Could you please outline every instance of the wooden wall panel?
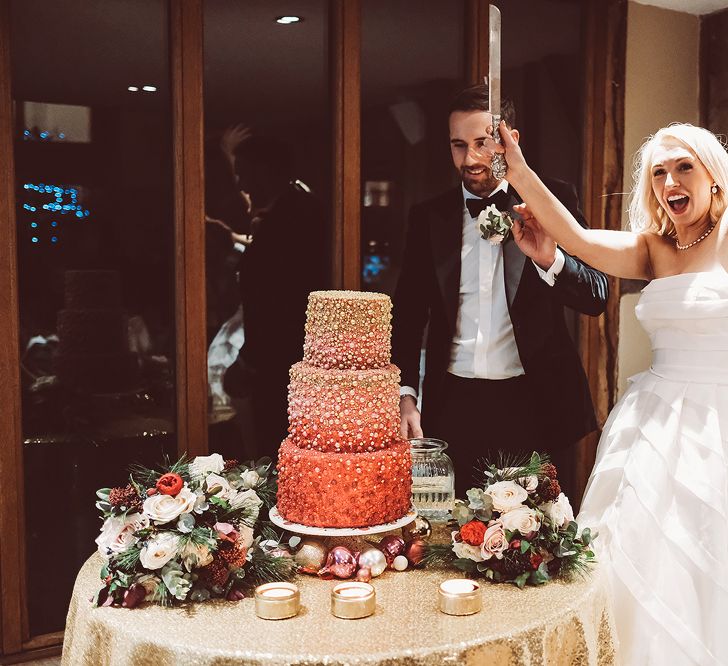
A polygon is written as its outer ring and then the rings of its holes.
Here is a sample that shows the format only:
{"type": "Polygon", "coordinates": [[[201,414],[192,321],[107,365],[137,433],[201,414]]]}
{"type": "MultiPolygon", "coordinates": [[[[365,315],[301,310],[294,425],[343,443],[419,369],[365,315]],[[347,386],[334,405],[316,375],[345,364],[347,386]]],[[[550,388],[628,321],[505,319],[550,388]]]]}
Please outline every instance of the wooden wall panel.
{"type": "Polygon", "coordinates": [[[2,651],[6,654],[21,651],[24,634],[23,630],[25,582],[23,487],[23,464],[20,381],[18,292],[13,139],[14,135],[10,59],[10,13],[8,0],[0,0],[0,156],[0,236],[4,240],[0,244],[0,369],[0,402],[2,413],[0,420],[0,487],[2,494],[0,501],[0,566],[2,651]]]}
{"type": "Polygon", "coordinates": [[[177,438],[179,452],[191,456],[207,454],[207,360],[205,272],[204,183],[203,57],[203,21],[202,0],[170,0],[170,24],[174,154],[175,233],[177,438]]]}

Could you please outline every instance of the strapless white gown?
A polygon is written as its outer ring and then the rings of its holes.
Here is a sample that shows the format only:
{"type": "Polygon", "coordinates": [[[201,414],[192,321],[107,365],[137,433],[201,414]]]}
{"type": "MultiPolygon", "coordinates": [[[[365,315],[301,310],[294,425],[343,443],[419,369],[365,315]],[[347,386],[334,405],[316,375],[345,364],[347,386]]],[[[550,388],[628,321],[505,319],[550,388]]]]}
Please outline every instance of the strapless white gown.
{"type": "Polygon", "coordinates": [[[600,562],[606,568],[612,588],[621,664],[640,666],[649,664],[715,666],[728,664],[728,274],[722,271],[679,275],[653,280],[643,291],[635,313],[650,336],[653,350],[652,369],[632,378],[630,388],[615,407],[606,423],[578,520],[580,527],[589,526],[600,533],[594,544],[600,562]]]}

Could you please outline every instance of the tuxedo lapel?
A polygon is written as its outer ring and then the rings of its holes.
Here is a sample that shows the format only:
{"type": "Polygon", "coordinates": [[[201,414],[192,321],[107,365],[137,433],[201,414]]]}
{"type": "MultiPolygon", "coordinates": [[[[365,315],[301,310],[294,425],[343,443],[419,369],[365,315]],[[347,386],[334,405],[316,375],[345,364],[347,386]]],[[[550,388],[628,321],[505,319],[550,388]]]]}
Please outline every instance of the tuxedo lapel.
{"type": "MultiPolygon", "coordinates": [[[[514,240],[512,234],[509,235],[503,246],[503,259],[506,293],[509,307],[512,307],[519,289],[526,264],[526,257],[522,252],[514,240]]],[[[509,206],[509,212],[513,214],[512,207],[523,201],[513,187],[509,185],[509,193],[511,196],[511,202],[509,206]]],[[[519,223],[515,219],[514,224],[519,223]]]]}
{"type": "Polygon", "coordinates": [[[431,247],[436,276],[443,299],[448,321],[454,332],[456,326],[461,270],[461,258],[463,214],[462,188],[457,188],[447,197],[443,200],[442,205],[430,212],[430,231],[431,247]]]}

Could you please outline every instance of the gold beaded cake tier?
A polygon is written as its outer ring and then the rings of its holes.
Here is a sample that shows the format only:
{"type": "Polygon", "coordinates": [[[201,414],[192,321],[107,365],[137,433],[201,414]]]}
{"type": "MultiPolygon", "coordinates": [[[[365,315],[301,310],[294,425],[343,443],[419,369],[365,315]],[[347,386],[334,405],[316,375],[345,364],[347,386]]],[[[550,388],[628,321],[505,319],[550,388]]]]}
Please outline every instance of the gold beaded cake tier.
{"type": "Polygon", "coordinates": [[[382,367],[389,364],[391,348],[391,301],[385,294],[349,291],[320,291],[309,294],[304,347],[304,362],[326,369],[365,369],[382,367]]]}
{"type": "Polygon", "coordinates": [[[312,449],[324,452],[355,453],[371,452],[385,448],[400,438],[399,395],[400,370],[392,364],[380,368],[367,370],[327,370],[300,361],[290,369],[289,402],[289,441],[301,448],[312,449]]]}

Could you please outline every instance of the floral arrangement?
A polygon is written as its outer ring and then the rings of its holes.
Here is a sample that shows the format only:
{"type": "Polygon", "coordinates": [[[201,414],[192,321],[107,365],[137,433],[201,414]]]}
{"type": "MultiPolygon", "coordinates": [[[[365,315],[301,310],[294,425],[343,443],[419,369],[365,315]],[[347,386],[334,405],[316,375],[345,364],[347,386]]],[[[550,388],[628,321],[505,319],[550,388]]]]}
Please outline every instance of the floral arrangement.
{"type": "Polygon", "coordinates": [[[491,204],[479,213],[478,218],[478,223],[482,238],[489,241],[490,245],[497,245],[503,242],[507,237],[511,230],[513,223],[513,219],[509,213],[499,211],[495,205],[491,204]]]}
{"type": "Polygon", "coordinates": [[[485,465],[483,487],[467,490],[467,502],[457,500],[453,512],[452,541],[451,545],[429,546],[425,562],[446,562],[471,575],[484,577],[495,582],[511,582],[520,587],[543,584],[552,578],[585,571],[594,558],[590,545],[593,538],[588,527],[579,532],[569,500],[561,491],[555,466],[544,456],[534,453],[528,462],[514,465],[485,465]]]}
{"type": "Polygon", "coordinates": [[[133,608],[143,601],[169,605],[177,601],[203,601],[215,596],[234,600],[241,599],[254,584],[291,577],[294,565],[290,554],[262,536],[264,525],[259,519],[260,508],[270,505],[275,496],[275,481],[271,459],[247,463],[224,459],[218,454],[193,458],[190,463],[184,458],[157,471],[142,467],[132,468],[127,487],[105,488],[97,491],[97,506],[104,520],[97,542],[99,552],[106,560],[100,572],[104,585],[95,598],[95,605],[118,605],[133,608]]]}

